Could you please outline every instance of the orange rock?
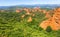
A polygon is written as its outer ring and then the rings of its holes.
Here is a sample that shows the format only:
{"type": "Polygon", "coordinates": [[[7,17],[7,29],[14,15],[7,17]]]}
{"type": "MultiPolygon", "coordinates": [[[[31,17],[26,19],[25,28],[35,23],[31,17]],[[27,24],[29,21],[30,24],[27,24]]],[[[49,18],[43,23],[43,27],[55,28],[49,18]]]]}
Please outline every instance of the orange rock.
{"type": "Polygon", "coordinates": [[[21,12],[21,10],[17,9],[16,11],[17,13],[21,12]]]}
{"type": "Polygon", "coordinates": [[[40,27],[44,29],[45,31],[49,25],[52,29],[53,30],[58,30],[60,26],[54,21],[56,20],[49,19],[44,21],[40,24],[40,27]]]}
{"type": "Polygon", "coordinates": [[[35,14],[31,15],[34,16],[35,16],[35,14]]]}
{"type": "Polygon", "coordinates": [[[34,8],[33,10],[32,8],[32,12],[35,12],[34,8]]]}
{"type": "Polygon", "coordinates": [[[28,22],[31,22],[32,21],[32,17],[29,17],[28,20],[28,22]]]}
{"type": "Polygon", "coordinates": [[[43,13],[46,13],[46,10],[43,10],[43,13]]]}
{"type": "Polygon", "coordinates": [[[52,10],[54,13],[52,17],[48,14],[50,13],[46,13],[46,16],[48,19],[44,21],[40,24],[40,28],[41,26],[45,31],[49,25],[52,29],[53,30],[59,30],[60,28],[60,8],[56,8],[56,9],[53,10],[55,11],[52,10]]]}
{"type": "Polygon", "coordinates": [[[59,25],[54,21],[56,20],[52,20],[50,23],[50,28],[51,26],[52,30],[58,30],[59,29],[59,25]]]}
{"type": "Polygon", "coordinates": [[[55,9],[59,12],[60,12],[60,8],[55,9]]]}
{"type": "Polygon", "coordinates": [[[30,13],[30,9],[26,8],[23,9],[27,12],[25,13],[29,15],[30,13]]]}
{"type": "Polygon", "coordinates": [[[28,15],[30,15],[30,12],[25,13],[28,15]]]}
{"type": "Polygon", "coordinates": [[[44,29],[45,31],[49,25],[50,21],[46,20],[44,21],[40,24],[40,27],[44,29]]]}
{"type": "Polygon", "coordinates": [[[46,12],[46,16],[44,17],[48,18],[51,18],[51,15],[49,15],[49,12],[46,12]]]}
{"type": "Polygon", "coordinates": [[[40,12],[43,10],[39,9],[39,13],[40,12]]]}
{"type": "Polygon", "coordinates": [[[26,16],[24,15],[20,16],[23,18],[26,16]]]}

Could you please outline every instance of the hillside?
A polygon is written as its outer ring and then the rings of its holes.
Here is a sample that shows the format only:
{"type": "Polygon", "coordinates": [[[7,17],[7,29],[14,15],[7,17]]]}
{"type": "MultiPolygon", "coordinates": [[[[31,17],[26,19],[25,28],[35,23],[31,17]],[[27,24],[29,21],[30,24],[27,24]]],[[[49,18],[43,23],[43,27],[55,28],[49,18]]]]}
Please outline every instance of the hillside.
{"type": "Polygon", "coordinates": [[[47,19],[46,17],[45,19],[45,14],[42,12],[37,12],[39,11],[35,12],[31,12],[31,14],[29,15],[25,13],[27,12],[23,11],[19,13],[13,12],[7,12],[9,13],[5,12],[0,12],[0,37],[60,37],[60,30],[56,31],[54,31],[49,27],[45,30],[44,30],[39,26],[41,22],[47,19]],[[27,21],[30,20],[32,21],[27,21]],[[34,14],[36,15],[33,15],[34,14]]]}

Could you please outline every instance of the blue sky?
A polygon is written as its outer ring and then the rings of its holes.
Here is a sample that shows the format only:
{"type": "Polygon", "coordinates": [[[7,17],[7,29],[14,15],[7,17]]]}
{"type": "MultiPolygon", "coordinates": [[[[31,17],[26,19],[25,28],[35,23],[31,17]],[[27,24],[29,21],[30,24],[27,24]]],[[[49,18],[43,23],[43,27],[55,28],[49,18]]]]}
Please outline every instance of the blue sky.
{"type": "Polygon", "coordinates": [[[15,5],[26,4],[30,5],[37,4],[60,4],[60,0],[0,0],[0,6],[8,6],[15,5]]]}

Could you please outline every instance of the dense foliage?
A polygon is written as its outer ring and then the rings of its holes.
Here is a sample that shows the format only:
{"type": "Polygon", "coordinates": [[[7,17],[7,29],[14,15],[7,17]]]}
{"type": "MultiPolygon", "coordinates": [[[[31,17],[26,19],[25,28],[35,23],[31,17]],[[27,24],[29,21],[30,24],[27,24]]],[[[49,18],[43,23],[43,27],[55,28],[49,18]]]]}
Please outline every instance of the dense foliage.
{"type": "Polygon", "coordinates": [[[10,12],[0,12],[0,37],[60,37],[60,31],[53,31],[47,28],[47,30],[46,31],[39,27],[39,25],[42,21],[46,19],[45,16],[45,14],[37,12],[33,13],[30,15],[26,15],[26,13],[24,11],[20,13],[10,12]],[[31,16],[33,20],[31,21],[33,22],[27,22],[27,19],[31,16]],[[23,18],[20,16],[25,15],[25,17],[23,18]],[[32,14],[35,14],[35,16],[32,16],[32,14]],[[49,32],[49,30],[50,30],[50,31],[49,32]]]}

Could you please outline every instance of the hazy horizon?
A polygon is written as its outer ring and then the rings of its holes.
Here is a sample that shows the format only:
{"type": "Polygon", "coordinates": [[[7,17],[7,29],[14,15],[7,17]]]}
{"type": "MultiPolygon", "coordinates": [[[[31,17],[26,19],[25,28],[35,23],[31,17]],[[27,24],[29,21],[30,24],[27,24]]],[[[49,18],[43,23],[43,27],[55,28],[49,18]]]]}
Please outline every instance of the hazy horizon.
{"type": "Polygon", "coordinates": [[[60,0],[0,0],[0,6],[9,6],[20,5],[29,5],[40,4],[60,4],[60,0]]]}

